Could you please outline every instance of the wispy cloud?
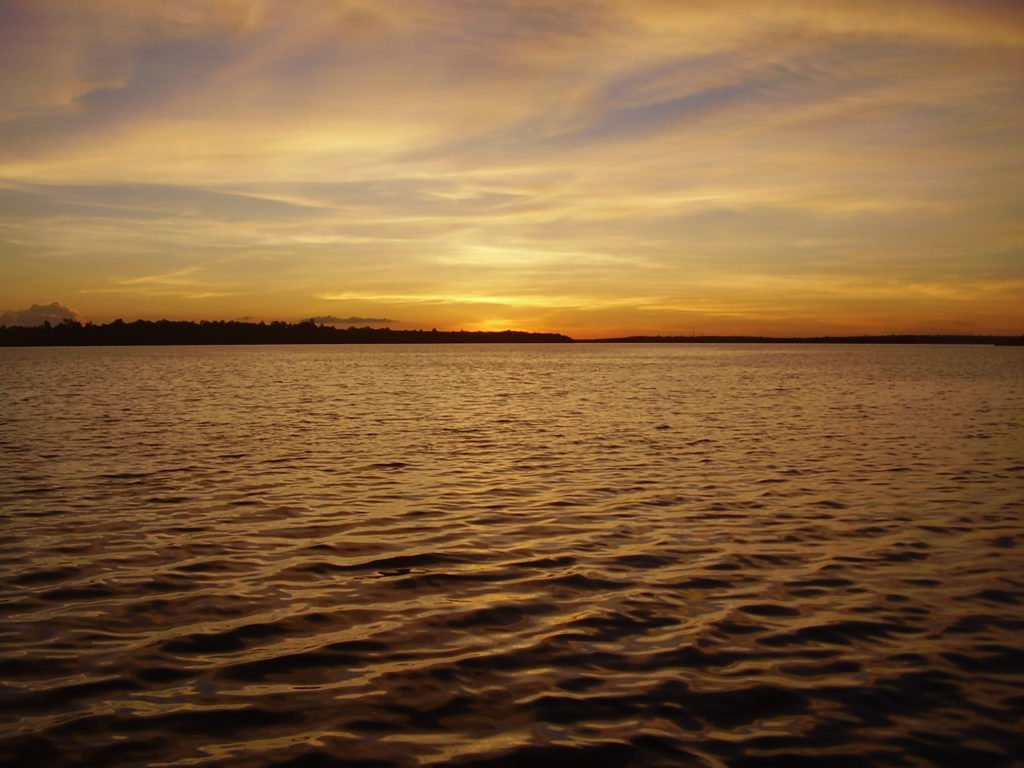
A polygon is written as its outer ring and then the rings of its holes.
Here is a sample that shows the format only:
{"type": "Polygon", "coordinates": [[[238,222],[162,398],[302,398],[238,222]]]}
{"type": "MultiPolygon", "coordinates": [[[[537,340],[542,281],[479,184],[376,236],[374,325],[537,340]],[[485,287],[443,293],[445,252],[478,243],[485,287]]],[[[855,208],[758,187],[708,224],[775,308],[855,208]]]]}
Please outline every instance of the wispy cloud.
{"type": "Polygon", "coordinates": [[[201,269],[195,265],[185,268],[165,273],[147,275],[131,278],[117,280],[118,285],[123,286],[152,285],[167,286],[196,285],[199,281],[193,276],[201,269]]]}
{"type": "Polygon", "coordinates": [[[711,4],[594,0],[564,2],[401,0],[388,4],[304,0],[301,12],[282,0],[185,0],[181,2],[12,0],[0,6],[0,84],[0,257],[6,278],[0,297],[9,307],[75,294],[97,318],[140,312],[298,318],[318,296],[356,317],[408,317],[405,306],[420,306],[422,323],[577,323],[564,330],[631,330],[630,323],[680,323],[679,313],[740,318],[752,332],[758,322],[827,323],[971,323],[1006,331],[1024,324],[1014,291],[997,289],[1023,278],[1020,170],[1024,157],[1024,9],[1016,2],[937,3],[819,2],[736,0],[711,4]]]}

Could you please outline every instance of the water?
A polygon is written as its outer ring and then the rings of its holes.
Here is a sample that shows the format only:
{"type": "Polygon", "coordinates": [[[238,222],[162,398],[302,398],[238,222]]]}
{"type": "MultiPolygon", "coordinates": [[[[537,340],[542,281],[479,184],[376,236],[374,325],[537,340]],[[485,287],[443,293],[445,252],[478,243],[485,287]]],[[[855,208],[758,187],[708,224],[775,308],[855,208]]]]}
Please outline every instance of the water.
{"type": "Polygon", "coordinates": [[[0,761],[30,765],[378,765],[1007,766],[1024,762],[1024,357],[1014,348],[944,347],[522,345],[511,346],[0,349],[0,761]]]}

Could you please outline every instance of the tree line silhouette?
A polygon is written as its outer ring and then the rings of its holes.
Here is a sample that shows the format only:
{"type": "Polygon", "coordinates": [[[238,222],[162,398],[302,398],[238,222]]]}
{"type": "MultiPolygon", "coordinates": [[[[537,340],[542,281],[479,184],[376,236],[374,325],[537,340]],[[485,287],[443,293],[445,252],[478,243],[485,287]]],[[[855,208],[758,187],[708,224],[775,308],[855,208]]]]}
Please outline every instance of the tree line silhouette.
{"type": "MultiPolygon", "coordinates": [[[[339,328],[306,320],[297,323],[277,322],[135,320],[129,323],[119,319],[107,324],[83,324],[69,318],[55,325],[46,322],[34,327],[0,325],[0,346],[88,346],[298,344],[406,344],[429,343],[567,343],[577,341],[564,334],[506,330],[497,332],[483,331],[393,330],[389,328],[357,327],[339,328]]],[[[972,335],[902,335],[876,336],[767,337],[763,336],[634,336],[585,340],[591,343],[798,343],[865,344],[978,344],[1024,346],[1024,336],[972,335]]]]}
{"type": "Polygon", "coordinates": [[[570,337],[561,334],[514,331],[488,332],[479,331],[393,330],[389,328],[358,327],[338,328],[308,320],[296,323],[282,322],[201,321],[139,320],[130,323],[119,319],[105,325],[83,324],[67,318],[54,326],[48,322],[36,327],[0,326],[0,346],[111,346],[134,345],[221,345],[276,344],[443,343],[571,342],[570,337]]]}

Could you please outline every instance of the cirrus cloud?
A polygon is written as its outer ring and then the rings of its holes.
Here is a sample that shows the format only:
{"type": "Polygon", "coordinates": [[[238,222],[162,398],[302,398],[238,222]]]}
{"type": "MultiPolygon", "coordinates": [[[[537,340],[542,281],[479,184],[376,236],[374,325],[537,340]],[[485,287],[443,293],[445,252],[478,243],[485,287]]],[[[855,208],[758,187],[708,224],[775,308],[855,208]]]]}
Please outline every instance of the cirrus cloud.
{"type": "Polygon", "coordinates": [[[0,241],[0,303],[23,307],[40,294],[72,296],[90,316],[299,317],[324,296],[347,295],[345,310],[360,318],[400,317],[424,326],[512,321],[577,334],[675,330],[675,314],[735,317],[735,332],[767,332],[767,321],[813,327],[841,322],[858,331],[898,332],[924,323],[1014,332],[1023,322],[1019,178],[1024,156],[1024,10],[1018,2],[905,0],[896,11],[890,2],[731,0],[716,3],[592,0],[400,0],[382,5],[353,0],[78,0],[10,0],[0,8],[0,241]]]}

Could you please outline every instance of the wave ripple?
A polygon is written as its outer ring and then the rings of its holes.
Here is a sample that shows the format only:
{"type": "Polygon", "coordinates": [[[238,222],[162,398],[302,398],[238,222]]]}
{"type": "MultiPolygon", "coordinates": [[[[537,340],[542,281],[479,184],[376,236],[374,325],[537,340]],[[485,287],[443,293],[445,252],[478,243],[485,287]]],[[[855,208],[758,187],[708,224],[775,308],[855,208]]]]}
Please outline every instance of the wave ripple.
{"type": "Polygon", "coordinates": [[[1008,766],[1024,764],[1024,612],[1024,532],[1021,527],[1024,389],[1018,351],[1003,348],[592,346],[485,347],[0,349],[0,506],[0,762],[12,765],[312,766],[513,765],[768,766],[1008,766]]]}

